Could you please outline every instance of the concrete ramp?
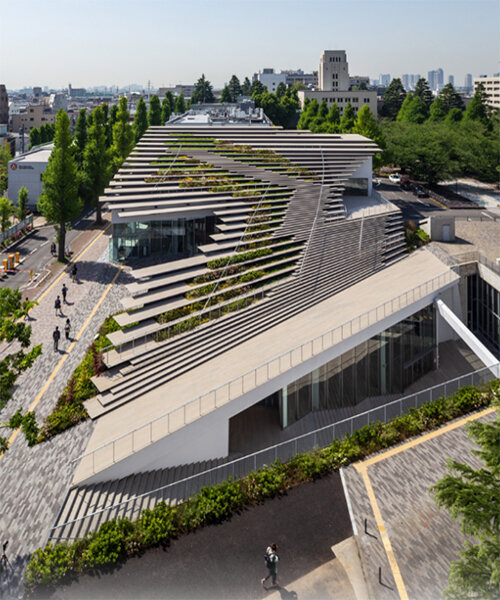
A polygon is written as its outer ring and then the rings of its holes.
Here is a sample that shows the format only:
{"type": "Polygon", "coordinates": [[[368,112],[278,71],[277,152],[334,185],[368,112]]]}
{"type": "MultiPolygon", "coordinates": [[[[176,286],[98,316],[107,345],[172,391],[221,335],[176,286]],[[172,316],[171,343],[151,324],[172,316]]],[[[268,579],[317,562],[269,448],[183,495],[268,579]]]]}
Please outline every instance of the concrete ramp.
{"type": "Polygon", "coordinates": [[[440,315],[480,359],[491,371],[497,378],[500,374],[500,366],[498,360],[486,347],[468,328],[442,300],[438,298],[435,301],[435,305],[440,315]]]}

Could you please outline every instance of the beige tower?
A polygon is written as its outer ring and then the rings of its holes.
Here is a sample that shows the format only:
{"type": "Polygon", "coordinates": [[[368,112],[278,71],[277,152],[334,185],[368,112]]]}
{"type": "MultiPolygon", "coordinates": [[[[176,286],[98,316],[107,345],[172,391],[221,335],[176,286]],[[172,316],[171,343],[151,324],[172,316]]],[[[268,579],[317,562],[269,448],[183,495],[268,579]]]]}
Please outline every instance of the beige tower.
{"type": "Polygon", "coordinates": [[[341,50],[338,51],[324,50],[321,56],[319,70],[319,88],[323,91],[344,91],[349,89],[349,78],[348,65],[345,51],[341,50]]]}

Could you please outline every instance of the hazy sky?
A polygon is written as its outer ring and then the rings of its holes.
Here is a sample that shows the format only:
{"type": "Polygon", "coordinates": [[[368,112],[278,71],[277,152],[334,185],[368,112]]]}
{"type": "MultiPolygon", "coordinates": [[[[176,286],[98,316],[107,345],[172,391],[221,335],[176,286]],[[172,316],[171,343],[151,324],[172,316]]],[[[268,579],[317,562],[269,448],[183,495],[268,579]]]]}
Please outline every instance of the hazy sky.
{"type": "Polygon", "coordinates": [[[367,75],[373,78],[384,72],[399,77],[403,73],[419,73],[426,77],[430,69],[444,68],[446,82],[449,74],[455,74],[455,85],[463,85],[465,73],[492,75],[500,71],[499,54],[500,26],[500,0],[299,0],[0,0],[0,82],[12,89],[37,85],[58,88],[72,86],[147,84],[149,79],[153,87],[178,83],[193,83],[203,72],[215,87],[221,87],[234,72],[242,79],[265,67],[280,69],[300,68],[308,72],[318,67],[321,52],[325,49],[346,49],[350,74],[367,75]]]}

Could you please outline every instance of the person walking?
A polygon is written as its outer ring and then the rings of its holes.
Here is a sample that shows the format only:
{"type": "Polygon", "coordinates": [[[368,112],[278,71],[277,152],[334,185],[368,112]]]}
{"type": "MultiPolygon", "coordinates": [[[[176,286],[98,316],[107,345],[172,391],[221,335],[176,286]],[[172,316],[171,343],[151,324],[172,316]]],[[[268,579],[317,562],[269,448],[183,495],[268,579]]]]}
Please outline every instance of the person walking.
{"type": "Polygon", "coordinates": [[[52,242],[51,245],[51,252],[52,256],[55,256],[56,254],[56,246],[55,242],[52,242]]]}
{"type": "Polygon", "coordinates": [[[70,319],[68,318],[67,317],[66,322],[64,328],[66,340],[69,340],[70,338],[70,334],[71,328],[70,319]]]}
{"type": "Polygon", "coordinates": [[[71,277],[73,282],[76,282],[77,274],[77,267],[75,262],[71,270],[71,277]]]}
{"type": "Polygon", "coordinates": [[[68,289],[65,283],[64,283],[62,287],[62,293],[63,301],[66,305],[66,298],[68,289]]]}
{"type": "Polygon", "coordinates": [[[268,570],[268,575],[261,580],[262,586],[270,578],[272,578],[272,585],[278,585],[277,576],[277,564],[279,560],[277,553],[278,548],[276,544],[274,543],[267,547],[265,558],[265,563],[268,570]]]}
{"type": "Polygon", "coordinates": [[[57,296],[54,306],[55,308],[55,316],[58,316],[58,311],[60,312],[60,316],[64,316],[63,315],[61,308],[61,303],[60,296],[57,296]]]}
{"type": "Polygon", "coordinates": [[[60,332],[58,327],[57,325],[54,331],[53,331],[54,351],[58,352],[58,345],[60,337],[60,332]]]}

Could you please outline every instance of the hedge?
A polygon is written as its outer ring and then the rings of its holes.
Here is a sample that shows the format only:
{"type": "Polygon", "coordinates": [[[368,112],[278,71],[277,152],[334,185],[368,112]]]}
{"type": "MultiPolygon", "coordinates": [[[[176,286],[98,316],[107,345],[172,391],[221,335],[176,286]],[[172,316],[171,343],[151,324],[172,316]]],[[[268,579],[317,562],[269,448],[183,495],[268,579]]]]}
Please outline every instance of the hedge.
{"type": "Polygon", "coordinates": [[[460,389],[452,396],[440,398],[384,424],[378,422],[365,426],[340,440],[334,439],[328,447],[297,455],[285,464],[279,461],[252,472],[246,477],[236,480],[229,479],[219,485],[203,487],[197,495],[174,508],[160,501],[152,510],[145,509],[135,523],[126,518],[103,523],[98,531],[74,542],[53,545],[49,542],[45,548],[36,550],[32,556],[26,572],[26,583],[29,591],[41,586],[52,586],[62,580],[115,562],[202,526],[223,521],[239,510],[277,495],[284,494],[290,487],[322,477],[341,467],[421,433],[437,427],[448,421],[494,403],[498,403],[500,379],[480,387],[467,386],[460,389]]]}

